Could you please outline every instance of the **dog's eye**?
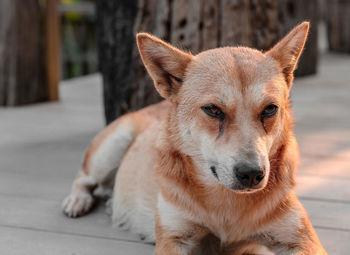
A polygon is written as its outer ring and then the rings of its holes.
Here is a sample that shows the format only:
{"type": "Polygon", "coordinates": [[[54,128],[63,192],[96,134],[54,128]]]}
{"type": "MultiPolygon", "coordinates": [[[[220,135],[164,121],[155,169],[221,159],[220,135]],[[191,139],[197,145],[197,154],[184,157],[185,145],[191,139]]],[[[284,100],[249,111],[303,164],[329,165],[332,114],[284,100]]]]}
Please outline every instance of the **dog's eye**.
{"type": "Polygon", "coordinates": [[[220,108],[215,105],[211,104],[209,104],[201,107],[202,110],[208,115],[212,117],[218,118],[220,119],[224,119],[225,115],[220,108]]]}
{"type": "Polygon", "coordinates": [[[274,105],[275,104],[271,104],[267,106],[266,106],[262,112],[261,114],[261,118],[266,118],[274,116],[277,112],[278,110],[278,106],[274,105]]]}

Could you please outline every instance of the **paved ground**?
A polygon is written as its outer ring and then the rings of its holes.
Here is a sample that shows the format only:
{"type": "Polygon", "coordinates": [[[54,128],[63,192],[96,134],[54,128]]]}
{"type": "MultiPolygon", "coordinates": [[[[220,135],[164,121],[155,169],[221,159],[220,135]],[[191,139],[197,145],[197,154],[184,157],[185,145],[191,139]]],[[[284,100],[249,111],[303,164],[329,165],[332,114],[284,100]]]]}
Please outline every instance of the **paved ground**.
{"type": "MultiPolygon", "coordinates": [[[[84,150],[92,138],[103,126],[103,113],[101,101],[101,81],[98,75],[62,83],[61,88],[61,99],[60,103],[40,104],[27,107],[11,108],[0,108],[0,210],[0,254],[17,254],[60,254],[152,254],[153,247],[139,242],[137,236],[111,228],[109,218],[101,207],[90,215],[77,219],[69,219],[62,215],[60,207],[61,201],[68,192],[72,181],[79,167],[84,150]]],[[[322,58],[319,75],[300,79],[295,82],[292,98],[296,117],[296,130],[301,150],[302,162],[298,177],[298,193],[309,214],[322,242],[330,254],[349,254],[350,246],[350,72],[350,56],[328,55],[322,58]]]]}

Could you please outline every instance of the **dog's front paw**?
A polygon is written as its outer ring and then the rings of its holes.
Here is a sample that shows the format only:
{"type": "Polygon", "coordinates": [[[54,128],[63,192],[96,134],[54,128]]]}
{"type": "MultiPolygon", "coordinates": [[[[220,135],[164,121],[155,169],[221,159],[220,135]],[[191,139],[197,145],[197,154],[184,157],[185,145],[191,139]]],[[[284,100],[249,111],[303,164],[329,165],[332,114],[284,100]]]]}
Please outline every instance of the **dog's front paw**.
{"type": "Polygon", "coordinates": [[[62,204],[63,213],[70,217],[78,217],[83,215],[90,211],[93,205],[94,201],[94,199],[92,195],[86,192],[82,192],[78,193],[72,193],[67,197],[64,200],[62,204]]]}

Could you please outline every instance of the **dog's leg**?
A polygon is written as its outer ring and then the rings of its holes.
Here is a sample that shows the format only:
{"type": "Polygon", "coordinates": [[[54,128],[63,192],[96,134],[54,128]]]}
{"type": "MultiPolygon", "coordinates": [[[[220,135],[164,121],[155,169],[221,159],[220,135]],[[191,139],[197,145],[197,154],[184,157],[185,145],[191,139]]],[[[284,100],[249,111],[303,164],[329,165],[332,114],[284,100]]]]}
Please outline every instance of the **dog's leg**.
{"type": "Polygon", "coordinates": [[[323,255],[327,254],[323,248],[309,220],[307,215],[299,201],[294,201],[295,204],[285,216],[279,219],[276,223],[269,227],[269,230],[263,235],[266,241],[265,245],[269,247],[270,250],[276,254],[287,255],[323,255]]]}
{"type": "MultiPolygon", "coordinates": [[[[196,251],[195,250],[197,245],[199,244],[200,238],[197,238],[196,234],[199,234],[194,232],[188,233],[184,232],[177,232],[169,231],[163,227],[156,224],[156,242],[155,255],[161,255],[165,254],[174,255],[194,255],[196,251]]],[[[195,231],[195,229],[192,230],[195,231]]]]}
{"type": "Polygon", "coordinates": [[[126,150],[134,138],[137,127],[137,117],[136,119],[132,113],[117,120],[104,129],[103,131],[96,136],[86,152],[82,169],[78,174],[73,184],[71,194],[64,200],[62,205],[64,213],[70,217],[77,217],[85,214],[92,208],[94,201],[94,197],[92,193],[96,187],[98,187],[99,195],[106,196],[111,194],[114,181],[115,172],[119,165],[126,150]]]}
{"type": "Polygon", "coordinates": [[[246,241],[240,241],[242,242],[235,243],[225,248],[224,252],[220,253],[222,255],[247,255],[251,254],[258,255],[277,255],[277,254],[273,252],[265,246],[261,245],[257,243],[246,241]]]}
{"type": "Polygon", "coordinates": [[[159,195],[157,207],[155,228],[156,236],[156,244],[155,255],[161,255],[165,254],[174,255],[193,255],[200,244],[200,241],[209,234],[208,229],[203,227],[197,223],[195,223],[189,214],[165,200],[162,195],[159,195]]]}
{"type": "Polygon", "coordinates": [[[62,206],[63,211],[67,216],[72,217],[77,217],[86,214],[91,208],[94,202],[94,199],[91,193],[91,191],[97,184],[94,178],[85,174],[85,173],[82,169],[78,174],[76,179],[73,184],[71,192],[63,201],[62,206]]]}
{"type": "Polygon", "coordinates": [[[287,255],[327,255],[327,252],[323,248],[315,232],[311,225],[300,227],[297,232],[289,233],[293,236],[294,242],[286,240],[284,242],[277,239],[277,243],[272,244],[269,248],[276,254],[287,255]]]}

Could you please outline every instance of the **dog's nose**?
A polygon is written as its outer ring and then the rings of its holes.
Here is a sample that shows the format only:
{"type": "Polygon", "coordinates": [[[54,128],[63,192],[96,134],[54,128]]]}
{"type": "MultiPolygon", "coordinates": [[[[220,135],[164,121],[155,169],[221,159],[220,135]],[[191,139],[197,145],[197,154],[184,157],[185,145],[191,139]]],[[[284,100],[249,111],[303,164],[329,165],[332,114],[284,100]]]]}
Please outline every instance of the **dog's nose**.
{"type": "Polygon", "coordinates": [[[240,183],[246,187],[252,188],[257,185],[263,180],[264,176],[264,171],[257,165],[246,162],[239,162],[234,168],[235,174],[240,183]]]}

